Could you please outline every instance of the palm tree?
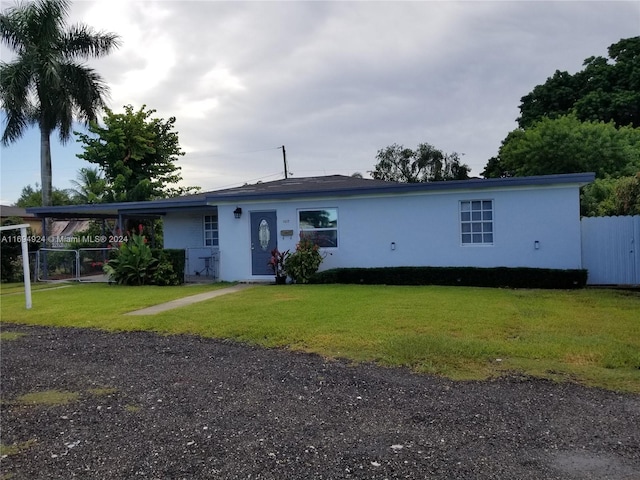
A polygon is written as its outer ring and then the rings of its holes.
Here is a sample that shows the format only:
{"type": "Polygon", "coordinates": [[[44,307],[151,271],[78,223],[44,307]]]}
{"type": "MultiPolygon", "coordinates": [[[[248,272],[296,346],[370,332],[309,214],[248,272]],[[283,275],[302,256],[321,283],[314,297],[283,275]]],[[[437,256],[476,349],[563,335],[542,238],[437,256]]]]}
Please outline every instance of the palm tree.
{"type": "Polygon", "coordinates": [[[108,88],[99,75],[92,69],[83,64],[81,60],[105,55],[119,46],[118,36],[112,33],[96,32],[90,27],[82,24],[67,27],[65,23],[70,3],[66,0],[38,0],[7,9],[0,14],[0,34],[2,42],[17,54],[11,63],[0,62],[0,102],[6,114],[6,123],[1,142],[6,145],[18,140],[30,125],[38,125],[41,133],[41,166],[42,206],[51,206],[52,182],[50,137],[52,132],[57,129],[62,144],[69,140],[74,118],[87,123],[96,119],[97,113],[105,105],[104,99],[108,92],[108,88]]]}
{"type": "Polygon", "coordinates": [[[102,176],[98,168],[89,168],[83,167],[77,172],[76,180],[72,180],[71,183],[75,188],[71,190],[75,201],[81,204],[89,204],[100,203],[104,201],[104,196],[106,192],[106,181],[102,176]]]}

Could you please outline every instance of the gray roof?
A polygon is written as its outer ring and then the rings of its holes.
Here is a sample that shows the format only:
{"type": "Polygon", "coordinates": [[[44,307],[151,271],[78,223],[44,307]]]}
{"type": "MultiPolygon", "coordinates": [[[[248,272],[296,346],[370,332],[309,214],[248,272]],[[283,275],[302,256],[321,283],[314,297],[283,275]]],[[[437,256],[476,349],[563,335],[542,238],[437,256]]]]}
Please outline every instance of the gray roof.
{"type": "Polygon", "coordinates": [[[471,190],[521,186],[564,184],[584,185],[593,181],[596,176],[592,173],[581,173],[579,174],[565,174],[538,176],[485,179],[474,179],[450,181],[412,183],[390,182],[381,180],[363,179],[339,175],[316,177],[294,178],[280,180],[243,186],[231,189],[210,192],[206,194],[209,203],[239,201],[317,197],[346,196],[378,194],[399,194],[404,193],[467,189],[471,190]]]}
{"type": "Polygon", "coordinates": [[[35,218],[35,215],[28,213],[25,208],[19,207],[14,206],[0,205],[0,217],[14,217],[31,218],[35,218]]]}
{"type": "Polygon", "coordinates": [[[593,181],[596,176],[592,173],[579,173],[538,176],[483,179],[419,183],[402,183],[337,175],[314,177],[292,178],[260,183],[172,198],[142,202],[124,202],[120,203],[27,208],[27,211],[39,216],[64,217],[115,216],[119,214],[132,215],[160,215],[172,210],[205,208],[210,205],[248,201],[269,200],[283,200],[301,198],[341,197],[377,194],[389,195],[449,190],[476,190],[528,186],[571,185],[582,186],[593,181]]]}

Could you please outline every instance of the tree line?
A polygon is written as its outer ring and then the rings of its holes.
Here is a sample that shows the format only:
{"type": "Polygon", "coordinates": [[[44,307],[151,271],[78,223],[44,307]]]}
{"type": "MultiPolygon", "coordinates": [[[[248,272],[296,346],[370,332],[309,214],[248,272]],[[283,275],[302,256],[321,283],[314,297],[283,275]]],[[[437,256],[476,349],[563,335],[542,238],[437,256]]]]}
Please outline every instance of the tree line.
{"type": "MultiPolygon", "coordinates": [[[[556,71],[544,84],[535,86],[531,92],[521,98],[520,115],[517,119],[518,127],[509,133],[502,142],[497,155],[488,160],[481,174],[484,178],[493,178],[587,172],[594,172],[597,180],[581,189],[581,214],[587,216],[640,214],[640,36],[621,40],[608,48],[608,57],[589,57],[584,61],[582,70],[572,75],[565,71],[556,71]]],[[[405,182],[415,182],[468,179],[469,167],[460,163],[459,153],[446,154],[427,144],[420,144],[415,151],[395,144],[378,151],[376,167],[371,173],[374,178],[405,182]]]]}
{"type": "Polygon", "coordinates": [[[502,143],[497,156],[489,159],[482,174],[486,178],[583,172],[594,172],[597,180],[581,189],[581,214],[587,216],[640,214],[640,36],[621,40],[608,48],[608,57],[590,57],[584,61],[582,70],[572,75],[565,71],[556,71],[544,84],[536,86],[531,92],[521,98],[518,128],[509,133],[502,143]]]}

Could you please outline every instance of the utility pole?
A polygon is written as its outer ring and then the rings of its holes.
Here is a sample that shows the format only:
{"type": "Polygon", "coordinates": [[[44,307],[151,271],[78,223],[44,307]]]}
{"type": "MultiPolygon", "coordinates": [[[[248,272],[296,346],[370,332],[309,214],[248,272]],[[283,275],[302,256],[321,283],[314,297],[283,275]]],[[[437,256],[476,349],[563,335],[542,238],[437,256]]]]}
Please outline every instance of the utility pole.
{"type": "Polygon", "coordinates": [[[286,158],[286,154],[285,147],[284,145],[280,148],[282,148],[284,165],[284,173],[285,179],[288,179],[288,168],[286,158]]]}

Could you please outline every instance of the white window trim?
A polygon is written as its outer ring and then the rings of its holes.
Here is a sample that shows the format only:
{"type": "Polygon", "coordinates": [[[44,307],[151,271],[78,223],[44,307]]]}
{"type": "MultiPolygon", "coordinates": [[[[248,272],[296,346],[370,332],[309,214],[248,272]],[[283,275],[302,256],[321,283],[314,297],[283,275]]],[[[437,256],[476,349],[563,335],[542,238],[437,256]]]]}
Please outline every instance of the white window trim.
{"type": "Polygon", "coordinates": [[[215,248],[219,247],[219,223],[218,215],[206,214],[202,216],[203,246],[215,248]],[[207,245],[207,237],[206,235],[207,231],[214,232],[218,232],[218,235],[216,236],[217,244],[207,245]],[[207,229],[206,226],[207,223],[206,218],[209,217],[215,217],[215,223],[218,228],[214,229],[207,229]]]}
{"type": "Polygon", "coordinates": [[[340,217],[339,208],[335,206],[326,206],[322,207],[310,207],[298,208],[296,213],[297,217],[298,233],[300,234],[303,232],[311,232],[332,231],[336,230],[336,240],[337,246],[333,247],[330,246],[326,247],[320,247],[322,250],[326,249],[337,250],[339,247],[341,242],[340,239],[340,217]],[[337,217],[337,224],[336,228],[324,228],[310,229],[304,230],[300,223],[300,212],[309,211],[328,210],[330,209],[336,211],[337,217]]]}
{"type": "MultiPolygon", "coordinates": [[[[495,215],[495,199],[491,198],[473,198],[471,199],[459,200],[458,205],[458,215],[459,243],[461,247],[491,247],[495,246],[496,242],[495,215]],[[491,201],[491,210],[492,214],[491,217],[492,232],[491,230],[492,238],[492,242],[484,242],[477,243],[473,242],[465,243],[461,240],[463,235],[462,228],[463,223],[473,224],[478,222],[472,220],[463,222],[462,217],[462,203],[471,203],[475,201],[491,201]]],[[[478,221],[482,224],[483,220],[478,221]]],[[[470,235],[474,235],[472,231],[470,235]]]]}

